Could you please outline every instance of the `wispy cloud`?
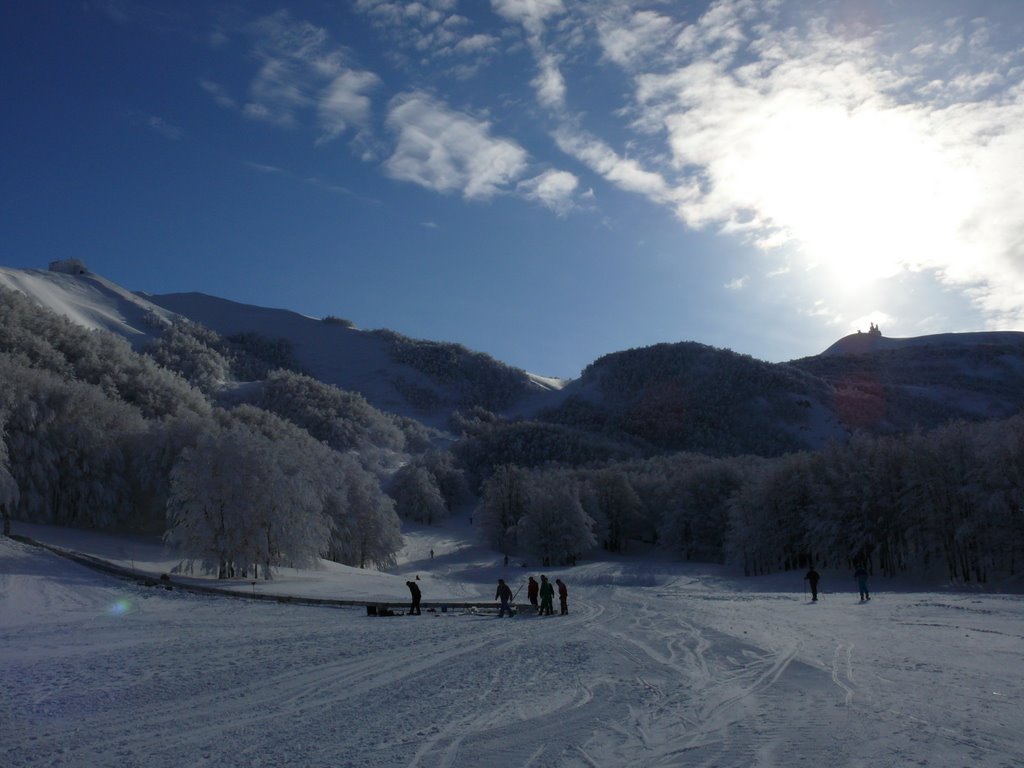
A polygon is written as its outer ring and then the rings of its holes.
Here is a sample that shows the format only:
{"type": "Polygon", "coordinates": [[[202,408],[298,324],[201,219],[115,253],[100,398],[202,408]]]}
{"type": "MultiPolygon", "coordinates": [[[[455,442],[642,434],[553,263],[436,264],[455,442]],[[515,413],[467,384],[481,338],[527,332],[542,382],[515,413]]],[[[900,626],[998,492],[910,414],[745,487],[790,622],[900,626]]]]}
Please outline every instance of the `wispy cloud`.
{"type": "Polygon", "coordinates": [[[728,290],[735,291],[739,291],[746,287],[749,281],[749,275],[743,275],[732,280],[726,283],[724,287],[728,290]]]}
{"type": "Polygon", "coordinates": [[[234,109],[238,107],[238,103],[236,99],[232,97],[224,87],[218,83],[208,78],[199,78],[198,83],[203,90],[210,95],[219,106],[229,109],[234,109]]]}
{"type": "Polygon", "coordinates": [[[523,181],[518,184],[517,189],[525,198],[535,202],[563,216],[574,207],[574,196],[579,185],[579,180],[575,175],[569,172],[560,170],[549,170],[537,176],[523,181]]]}
{"type": "Polygon", "coordinates": [[[311,23],[293,18],[286,9],[253,21],[246,29],[252,44],[252,55],[259,63],[259,69],[249,84],[247,99],[241,100],[234,97],[219,83],[208,77],[201,78],[198,84],[222,107],[240,110],[245,117],[280,127],[296,127],[308,115],[312,115],[319,130],[318,144],[330,142],[347,131],[353,131],[357,141],[365,143],[371,120],[371,93],[382,83],[375,73],[353,66],[348,52],[341,46],[333,42],[326,30],[311,23]]]}
{"type": "Polygon", "coordinates": [[[131,120],[137,125],[142,126],[165,139],[172,141],[177,141],[183,137],[183,130],[178,126],[171,123],[159,116],[140,113],[133,113],[131,120]]]}
{"type": "Polygon", "coordinates": [[[569,8],[556,0],[491,0],[495,11],[524,28],[539,71],[533,82],[538,103],[557,121],[552,134],[560,149],[614,185],[671,208],[691,228],[713,227],[814,268],[791,273],[793,279],[809,276],[844,287],[906,272],[928,271],[948,285],[965,290],[995,325],[1024,323],[1024,222],[1018,214],[1024,179],[1018,171],[1024,152],[1024,49],[1018,44],[995,44],[999,29],[983,18],[934,18],[930,27],[917,18],[898,26],[889,18],[827,2],[812,6],[776,1],[716,0],[697,18],[677,6],[598,1],[569,8]],[[629,117],[630,140],[621,149],[568,110],[573,90],[558,67],[566,54],[544,28],[565,13],[560,22],[594,34],[604,60],[620,69],[634,89],[618,114],[629,117]]]}
{"type": "Polygon", "coordinates": [[[457,4],[454,0],[420,0],[416,2],[393,2],[389,0],[356,0],[355,8],[371,20],[379,30],[388,36],[395,44],[387,48],[386,55],[401,67],[408,70],[421,70],[424,61],[430,61],[447,73],[461,79],[473,78],[498,52],[500,40],[496,35],[474,30],[473,22],[468,18],[455,12],[457,4]]]}
{"type": "Polygon", "coordinates": [[[486,199],[506,190],[525,172],[529,154],[513,140],[493,136],[488,122],[454,110],[423,93],[412,92],[397,96],[390,105],[387,122],[396,137],[396,147],[384,166],[394,179],[412,182],[441,193],[457,192],[467,199],[486,199]]]}

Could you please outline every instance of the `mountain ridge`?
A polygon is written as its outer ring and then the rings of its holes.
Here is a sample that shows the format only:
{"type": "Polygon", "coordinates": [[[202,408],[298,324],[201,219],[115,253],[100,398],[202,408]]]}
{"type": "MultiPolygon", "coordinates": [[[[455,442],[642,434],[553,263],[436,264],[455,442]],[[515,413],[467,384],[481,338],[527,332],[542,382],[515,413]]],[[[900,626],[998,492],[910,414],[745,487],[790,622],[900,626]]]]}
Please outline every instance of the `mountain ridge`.
{"type": "Polygon", "coordinates": [[[303,370],[321,381],[360,394],[376,407],[445,430],[454,411],[480,407],[506,418],[538,420],[626,440],[640,439],[654,450],[695,450],[713,453],[749,452],[763,454],[818,448],[860,429],[883,433],[930,427],[955,417],[973,420],[1007,417],[1024,408],[1024,332],[945,333],[904,339],[884,337],[876,327],[840,339],[818,355],[777,364],[695,342],[669,342],[602,355],[571,381],[537,376],[456,344],[411,339],[387,330],[362,330],[335,318],[316,319],[288,309],[259,307],[197,292],[154,294],[128,291],[71,259],[52,263],[49,271],[0,267],[0,283],[84,326],[107,330],[126,338],[138,349],[159,336],[162,326],[184,317],[228,338],[237,334],[256,334],[274,340],[285,339],[303,370]]]}

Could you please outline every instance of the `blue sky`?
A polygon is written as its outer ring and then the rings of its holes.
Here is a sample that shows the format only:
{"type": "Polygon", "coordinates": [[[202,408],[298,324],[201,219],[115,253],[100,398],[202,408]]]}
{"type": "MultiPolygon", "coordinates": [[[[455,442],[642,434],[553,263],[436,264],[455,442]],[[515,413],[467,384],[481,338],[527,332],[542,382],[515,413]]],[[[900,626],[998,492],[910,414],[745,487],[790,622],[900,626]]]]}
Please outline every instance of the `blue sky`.
{"type": "Polygon", "coordinates": [[[927,0],[724,0],[700,3],[614,0],[312,0],[282,3],[161,0],[35,1],[5,4],[0,16],[3,172],[0,176],[0,229],[5,267],[43,267],[51,259],[75,257],[124,287],[153,293],[199,291],[238,301],[348,318],[362,328],[389,328],[414,337],[458,342],[534,373],[570,377],[605,352],[690,339],[776,362],[818,353],[844,334],[876,322],[887,336],[1024,327],[1024,3],[927,0]]]}

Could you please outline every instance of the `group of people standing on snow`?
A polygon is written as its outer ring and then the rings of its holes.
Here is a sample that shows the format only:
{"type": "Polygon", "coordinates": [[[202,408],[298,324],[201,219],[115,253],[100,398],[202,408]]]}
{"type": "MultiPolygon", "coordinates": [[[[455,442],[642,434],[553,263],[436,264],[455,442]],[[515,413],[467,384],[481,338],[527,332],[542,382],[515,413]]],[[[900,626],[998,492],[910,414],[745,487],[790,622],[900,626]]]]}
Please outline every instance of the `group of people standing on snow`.
{"type": "MultiPolygon", "coordinates": [[[[854,573],[854,577],[857,581],[861,600],[862,602],[870,600],[870,596],[867,584],[868,574],[866,567],[862,564],[858,564],[854,573]]],[[[818,585],[820,578],[820,574],[811,566],[803,579],[808,582],[811,590],[812,602],[816,602],[818,598],[818,585]]]]}
{"type": "MultiPolygon", "coordinates": [[[[542,615],[553,615],[553,600],[555,588],[544,574],[539,584],[531,575],[528,581],[528,599],[537,612],[542,615]]],[[[555,579],[560,602],[560,615],[568,615],[567,598],[567,587],[561,579],[555,579]]]]}
{"type": "MultiPolygon", "coordinates": [[[[539,584],[533,576],[529,577],[527,588],[528,598],[536,613],[542,615],[553,615],[553,600],[555,592],[555,587],[548,579],[546,575],[542,575],[539,584]]],[[[499,579],[495,599],[500,601],[499,617],[503,617],[507,613],[510,617],[512,613],[511,603],[515,595],[504,579],[499,579]]],[[[561,579],[555,579],[560,602],[560,612],[562,616],[568,614],[567,598],[568,594],[567,587],[561,579]]]]}
{"type": "MultiPolygon", "coordinates": [[[[538,614],[545,615],[553,615],[553,600],[555,588],[544,574],[539,584],[531,575],[528,584],[528,598],[538,614]]],[[[499,579],[495,599],[500,601],[499,618],[507,614],[513,616],[511,604],[515,595],[504,579],[499,579]]],[[[406,581],[411,595],[411,604],[407,615],[421,615],[421,591],[416,581],[406,581]]],[[[560,602],[561,615],[568,614],[567,598],[568,594],[567,587],[561,579],[555,579],[560,602]]]]}

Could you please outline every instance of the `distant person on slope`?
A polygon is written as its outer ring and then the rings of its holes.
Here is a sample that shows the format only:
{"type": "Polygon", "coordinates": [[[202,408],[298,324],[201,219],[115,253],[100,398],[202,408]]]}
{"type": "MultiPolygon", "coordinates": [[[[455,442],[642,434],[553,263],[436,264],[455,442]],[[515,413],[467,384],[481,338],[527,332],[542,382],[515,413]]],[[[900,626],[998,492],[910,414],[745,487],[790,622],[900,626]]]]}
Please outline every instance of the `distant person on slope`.
{"type": "Polygon", "coordinates": [[[528,598],[536,613],[538,609],[538,603],[539,585],[534,577],[530,576],[528,584],[528,598]]]}
{"type": "Polygon", "coordinates": [[[567,598],[567,587],[559,577],[556,581],[560,603],[560,615],[568,615],[567,598]]]}
{"type": "Polygon", "coordinates": [[[554,587],[549,581],[546,575],[542,575],[539,589],[540,603],[540,615],[553,615],[553,605],[554,587]]]}
{"type": "Polygon", "coordinates": [[[510,618],[513,615],[510,603],[513,597],[512,590],[503,579],[499,579],[495,599],[500,601],[500,605],[498,617],[500,618],[504,616],[507,611],[510,618]]]}
{"type": "Polygon", "coordinates": [[[857,581],[860,595],[861,601],[865,601],[870,600],[870,596],[867,584],[868,574],[865,565],[861,564],[857,566],[854,576],[857,581]]]}
{"type": "Polygon", "coordinates": [[[412,600],[409,612],[409,615],[421,615],[420,605],[421,597],[421,591],[415,581],[407,581],[406,583],[410,590],[412,600]]]}
{"type": "Polygon", "coordinates": [[[818,595],[818,583],[821,575],[811,566],[803,579],[809,582],[812,595],[812,601],[817,601],[818,595]]]}

